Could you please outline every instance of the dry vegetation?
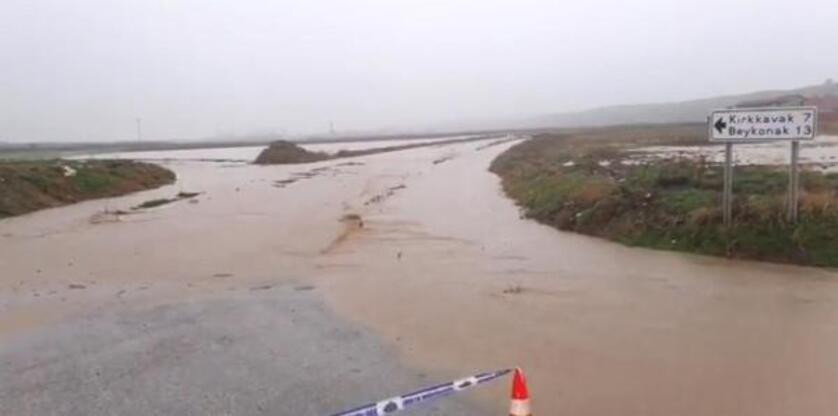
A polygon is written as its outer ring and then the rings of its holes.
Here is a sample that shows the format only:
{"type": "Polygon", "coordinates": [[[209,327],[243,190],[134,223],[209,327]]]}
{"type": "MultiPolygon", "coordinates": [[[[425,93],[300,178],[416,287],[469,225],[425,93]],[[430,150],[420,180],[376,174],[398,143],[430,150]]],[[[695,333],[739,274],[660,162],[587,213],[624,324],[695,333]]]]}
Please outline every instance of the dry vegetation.
{"type": "Polygon", "coordinates": [[[513,147],[494,161],[490,170],[502,176],[504,190],[518,202],[526,216],[561,229],[602,237],[632,245],[733,257],[824,266],[838,266],[838,175],[807,171],[802,174],[801,220],[796,226],[785,221],[785,197],[788,178],[784,167],[762,166],[736,167],[734,188],[734,226],[727,230],[721,223],[720,201],[722,185],[722,167],[702,160],[669,159],[647,164],[624,164],[627,149],[638,146],[676,144],[706,144],[705,125],[674,125],[589,129],[542,135],[513,147]]]}
{"type": "Polygon", "coordinates": [[[14,161],[0,162],[0,218],[23,214],[41,209],[69,204],[90,199],[118,196],[133,192],[150,189],[174,182],[175,176],[173,172],[156,165],[131,161],[113,160],[82,161],[51,160],[47,161],[14,161]]]}

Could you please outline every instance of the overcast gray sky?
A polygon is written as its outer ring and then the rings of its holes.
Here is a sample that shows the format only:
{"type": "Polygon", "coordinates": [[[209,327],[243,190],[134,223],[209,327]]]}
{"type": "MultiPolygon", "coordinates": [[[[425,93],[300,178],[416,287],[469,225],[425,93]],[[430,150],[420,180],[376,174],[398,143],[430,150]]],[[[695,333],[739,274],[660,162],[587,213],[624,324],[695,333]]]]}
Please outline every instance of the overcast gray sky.
{"type": "Polygon", "coordinates": [[[141,116],[146,139],[186,138],[279,131],[302,133],[327,131],[331,119],[338,131],[384,128],[412,128],[465,119],[489,119],[574,110],[610,104],[676,100],[819,83],[838,72],[838,8],[834,0],[587,0],[583,1],[487,0],[295,0],[3,0],[0,4],[0,141],[62,140],[125,140],[135,138],[135,119],[141,116]]]}

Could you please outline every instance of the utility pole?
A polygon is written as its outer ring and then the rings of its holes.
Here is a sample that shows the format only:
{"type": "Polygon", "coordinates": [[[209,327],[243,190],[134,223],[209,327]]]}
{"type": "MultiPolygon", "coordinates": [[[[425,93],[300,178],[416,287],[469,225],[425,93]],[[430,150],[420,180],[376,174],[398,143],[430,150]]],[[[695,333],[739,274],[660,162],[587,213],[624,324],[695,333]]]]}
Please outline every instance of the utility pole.
{"type": "Polygon", "coordinates": [[[137,142],[142,141],[142,119],[140,118],[136,118],[137,130],[137,142]]]}

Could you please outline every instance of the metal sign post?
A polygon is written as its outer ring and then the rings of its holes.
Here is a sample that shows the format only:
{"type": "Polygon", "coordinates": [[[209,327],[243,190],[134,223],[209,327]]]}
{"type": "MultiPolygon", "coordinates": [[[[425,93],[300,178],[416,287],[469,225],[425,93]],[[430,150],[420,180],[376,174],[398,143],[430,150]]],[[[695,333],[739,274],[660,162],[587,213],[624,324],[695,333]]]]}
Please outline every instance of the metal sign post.
{"type": "Polygon", "coordinates": [[[788,215],[788,221],[791,223],[796,223],[798,219],[799,197],[799,145],[799,141],[791,141],[791,153],[789,175],[788,215]]]}
{"type": "Polygon", "coordinates": [[[723,212],[724,226],[729,227],[732,222],[732,184],[733,168],[732,151],[733,143],[727,142],[729,143],[725,143],[725,155],[724,178],[722,203],[723,205],[723,212]]]}
{"type": "Polygon", "coordinates": [[[732,223],[732,204],[733,170],[732,149],[733,143],[758,143],[774,141],[791,141],[791,157],[789,173],[788,209],[788,220],[793,223],[798,220],[799,178],[799,140],[813,140],[816,134],[817,124],[817,107],[768,107],[760,108],[729,109],[713,111],[708,119],[709,141],[725,143],[724,183],[722,200],[724,224],[729,227],[732,223]]]}

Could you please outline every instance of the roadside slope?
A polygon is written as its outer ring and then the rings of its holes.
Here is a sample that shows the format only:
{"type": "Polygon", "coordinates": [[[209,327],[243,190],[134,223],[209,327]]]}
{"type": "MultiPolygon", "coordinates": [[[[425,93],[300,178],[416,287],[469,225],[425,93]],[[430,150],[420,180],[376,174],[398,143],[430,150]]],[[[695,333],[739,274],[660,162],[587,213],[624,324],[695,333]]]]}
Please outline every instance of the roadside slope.
{"type": "MultiPolygon", "coordinates": [[[[491,170],[501,177],[505,192],[517,202],[525,216],[556,228],[604,238],[629,245],[730,257],[818,266],[838,267],[838,203],[838,174],[821,172],[827,164],[805,166],[801,177],[802,195],[800,206],[801,218],[797,224],[789,224],[786,217],[787,165],[756,164],[737,167],[734,179],[733,227],[723,226],[720,205],[722,189],[722,164],[700,157],[690,158],[676,152],[650,160],[638,159],[634,151],[654,144],[656,149],[667,149],[666,145],[695,146],[707,145],[703,126],[655,126],[588,129],[562,135],[545,134],[511,148],[492,162],[491,170]]],[[[820,146],[819,151],[836,148],[817,142],[803,146],[820,146]]]]}
{"type": "Polygon", "coordinates": [[[134,192],[156,188],[174,182],[176,176],[172,171],[156,165],[130,161],[110,161],[106,160],[88,161],[48,160],[50,161],[12,161],[0,163],[0,218],[19,215],[42,209],[70,204],[85,200],[118,196],[134,192]]]}

